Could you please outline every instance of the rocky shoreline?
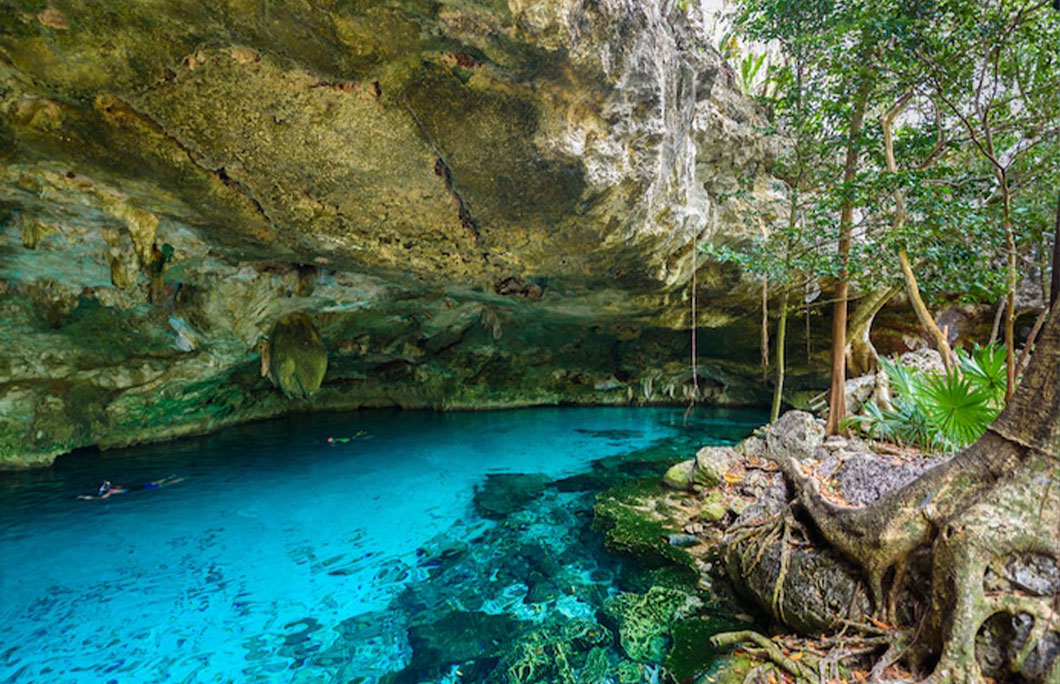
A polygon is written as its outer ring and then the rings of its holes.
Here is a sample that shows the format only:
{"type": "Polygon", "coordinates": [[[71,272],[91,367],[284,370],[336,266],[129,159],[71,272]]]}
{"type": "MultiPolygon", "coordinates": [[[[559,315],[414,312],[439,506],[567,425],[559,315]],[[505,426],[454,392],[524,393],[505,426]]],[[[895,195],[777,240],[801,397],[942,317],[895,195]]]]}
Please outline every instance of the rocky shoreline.
{"type": "MultiPolygon", "coordinates": [[[[676,463],[663,475],[661,487],[645,483],[603,493],[595,509],[609,548],[653,567],[660,584],[679,585],[698,580],[697,590],[710,601],[732,602],[736,598],[754,606],[755,612],[739,633],[746,637],[770,633],[777,640],[812,649],[812,640],[857,625],[884,634],[900,627],[875,620],[870,592],[859,568],[825,545],[791,502],[792,492],[772,459],[794,457],[806,475],[816,480],[823,495],[833,504],[846,507],[863,507],[908,483],[949,458],[855,438],[825,437],[823,422],[804,412],[791,411],[737,445],[700,447],[694,458],[676,463]]],[[[1040,558],[1012,561],[987,573],[987,582],[999,592],[1029,587],[1047,596],[1059,589],[1057,566],[1040,558]]],[[[980,665],[985,673],[1000,675],[1007,654],[1020,651],[1029,637],[1026,621],[1016,616],[993,624],[978,637],[980,665]]],[[[904,593],[893,610],[899,624],[914,624],[924,588],[931,584],[927,555],[911,558],[905,584],[915,590],[904,593]]],[[[1049,663],[1060,647],[1052,641],[1035,645],[1036,656],[1026,674],[1034,678],[1034,662],[1049,663]]],[[[739,672],[745,672],[750,664],[739,660],[739,672]]],[[[705,638],[699,650],[711,648],[705,638]]],[[[735,665],[722,661],[722,671],[735,665]]]]}

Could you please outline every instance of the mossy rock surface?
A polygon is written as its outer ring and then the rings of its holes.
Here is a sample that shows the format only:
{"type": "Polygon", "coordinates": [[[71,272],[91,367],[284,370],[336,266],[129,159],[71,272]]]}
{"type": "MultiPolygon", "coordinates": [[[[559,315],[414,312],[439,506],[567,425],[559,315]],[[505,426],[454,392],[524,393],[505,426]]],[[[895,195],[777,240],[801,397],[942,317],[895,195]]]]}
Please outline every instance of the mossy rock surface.
{"type": "Polygon", "coordinates": [[[487,680],[488,684],[598,684],[604,681],[610,669],[610,664],[605,647],[612,641],[613,635],[606,627],[586,619],[574,618],[565,623],[558,629],[553,626],[546,630],[531,632],[506,652],[487,680]]]}
{"type": "Polygon", "coordinates": [[[661,587],[653,587],[643,594],[623,593],[605,602],[602,614],[618,634],[621,647],[628,657],[635,661],[648,664],[657,664],[663,661],[671,644],[672,628],[676,622],[702,606],[701,602],[689,592],[661,587]]]}
{"type": "Polygon", "coordinates": [[[664,670],[677,682],[687,682],[706,671],[718,656],[717,650],[711,647],[708,639],[719,631],[717,624],[701,616],[683,619],[672,626],[671,633],[672,644],[663,663],[664,670]]]}
{"type": "Polygon", "coordinates": [[[318,391],[326,374],[328,362],[327,350],[320,334],[310,318],[305,313],[293,313],[282,317],[275,323],[269,334],[267,372],[274,384],[289,398],[309,398],[318,391]]]}
{"type": "Polygon", "coordinates": [[[730,654],[717,657],[705,675],[697,680],[697,684],[744,684],[748,674],[757,663],[749,656],[744,654],[730,654]]]}
{"type": "Polygon", "coordinates": [[[657,478],[630,481],[601,493],[594,507],[594,518],[593,527],[604,534],[606,546],[611,550],[632,559],[642,566],[648,568],[661,568],[674,566],[688,573],[691,585],[699,576],[692,556],[686,551],[667,542],[663,523],[665,511],[660,511],[657,497],[666,492],[657,478]]]}

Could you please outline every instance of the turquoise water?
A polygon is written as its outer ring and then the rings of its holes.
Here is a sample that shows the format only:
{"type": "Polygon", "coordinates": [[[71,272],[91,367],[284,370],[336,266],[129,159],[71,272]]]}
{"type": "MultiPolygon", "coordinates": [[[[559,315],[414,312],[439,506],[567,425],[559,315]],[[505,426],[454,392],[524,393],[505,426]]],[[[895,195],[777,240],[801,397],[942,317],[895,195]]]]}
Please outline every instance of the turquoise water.
{"type": "Polygon", "coordinates": [[[396,681],[486,681],[506,643],[532,628],[594,618],[602,600],[622,589],[623,563],[605,551],[589,527],[594,493],[627,477],[660,473],[659,462],[689,456],[696,445],[738,440],[763,421],[763,414],[749,410],[698,410],[685,421],[681,408],[545,408],[486,413],[356,412],[244,425],[207,437],[111,452],[84,451],[60,459],[52,470],[0,476],[0,682],[376,682],[390,673],[396,681]],[[75,495],[93,492],[104,479],[131,486],[170,475],[184,480],[164,488],[133,491],[104,500],[80,501],[75,495]],[[350,437],[349,443],[328,443],[327,437],[350,437]]]}

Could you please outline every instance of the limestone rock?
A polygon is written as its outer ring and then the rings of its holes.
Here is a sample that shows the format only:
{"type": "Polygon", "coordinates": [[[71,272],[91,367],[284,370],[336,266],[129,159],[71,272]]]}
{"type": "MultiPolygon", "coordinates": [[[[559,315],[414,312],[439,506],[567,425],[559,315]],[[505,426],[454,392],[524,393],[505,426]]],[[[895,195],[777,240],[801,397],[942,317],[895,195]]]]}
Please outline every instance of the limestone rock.
{"type": "Polygon", "coordinates": [[[435,622],[412,626],[407,633],[412,650],[412,658],[408,668],[415,672],[429,672],[439,675],[444,672],[447,665],[500,656],[500,647],[523,627],[518,620],[507,614],[492,615],[481,612],[453,611],[435,622]]]}
{"type": "Polygon", "coordinates": [[[689,490],[693,484],[694,470],[697,462],[693,460],[688,460],[676,464],[670,467],[663,476],[663,483],[669,487],[678,490],[689,490]]]}
{"type": "Polygon", "coordinates": [[[656,586],[644,594],[622,593],[606,601],[602,613],[618,634],[621,647],[630,658],[641,663],[658,664],[666,657],[672,626],[700,606],[701,602],[691,594],[679,590],[656,586]]]}
{"type": "Polygon", "coordinates": [[[727,513],[728,509],[725,496],[720,492],[714,491],[703,502],[697,515],[697,519],[705,522],[712,523],[716,522],[724,518],[727,513]]]}
{"type": "Polygon", "coordinates": [[[901,363],[907,366],[925,373],[943,373],[945,369],[940,353],[936,350],[924,347],[916,350],[903,353],[900,357],[901,363]]]}
{"type": "Polygon", "coordinates": [[[697,451],[695,459],[695,469],[693,475],[694,483],[702,487],[713,487],[722,484],[724,476],[735,463],[737,458],[730,447],[706,446],[697,451]]]}
{"type": "Polygon", "coordinates": [[[756,305],[754,290],[736,267],[710,261],[690,243],[729,243],[757,233],[740,219],[748,201],[733,191],[748,184],[755,200],[771,201],[775,141],[762,136],[756,107],[741,94],[735,73],[705,38],[710,18],[695,3],[678,12],[671,2],[540,2],[420,4],[407,0],[342,3],[227,3],[223,11],[116,0],[76,12],[46,9],[27,22],[17,6],[0,8],[0,54],[0,412],[0,468],[37,465],[80,445],[114,446],[172,437],[281,414],[298,406],[283,397],[314,395],[314,407],[498,407],[533,404],[683,402],[699,387],[698,399],[712,403],[760,403],[766,398],[755,376],[754,328],[740,311],[756,305]],[[283,370],[274,341],[271,377],[284,392],[268,392],[250,351],[279,318],[296,310],[310,316],[329,343],[328,384],[319,388],[323,357],[283,370]],[[63,424],[35,408],[66,406],[63,389],[83,382],[107,390],[100,417],[89,421],[75,411],[63,424]],[[684,353],[688,285],[696,272],[702,365],[694,384],[684,353]]]}
{"type": "Polygon", "coordinates": [[[777,541],[766,547],[756,565],[745,562],[746,558],[756,556],[758,549],[743,543],[723,547],[723,557],[727,574],[741,592],[756,601],[759,606],[802,633],[814,634],[835,629],[843,619],[857,620],[862,615],[871,613],[871,605],[861,581],[860,570],[848,563],[833,552],[799,547],[790,548],[782,605],[776,607],[772,605],[773,591],[780,572],[781,543],[777,541]]]}
{"type": "Polygon", "coordinates": [[[823,444],[825,431],[823,425],[816,420],[811,414],[800,411],[788,411],[766,429],[766,441],[770,453],[787,455],[799,460],[804,460],[812,457],[814,450],[823,444]]]}
{"type": "Polygon", "coordinates": [[[327,350],[319,333],[308,316],[302,312],[283,316],[274,324],[269,335],[267,360],[263,355],[263,369],[267,369],[269,378],[289,398],[309,398],[319,390],[327,369],[327,350]]]}
{"type": "Polygon", "coordinates": [[[847,380],[845,386],[845,391],[846,411],[847,415],[855,415],[861,412],[864,405],[874,394],[876,387],[876,374],[870,374],[847,380]]]}

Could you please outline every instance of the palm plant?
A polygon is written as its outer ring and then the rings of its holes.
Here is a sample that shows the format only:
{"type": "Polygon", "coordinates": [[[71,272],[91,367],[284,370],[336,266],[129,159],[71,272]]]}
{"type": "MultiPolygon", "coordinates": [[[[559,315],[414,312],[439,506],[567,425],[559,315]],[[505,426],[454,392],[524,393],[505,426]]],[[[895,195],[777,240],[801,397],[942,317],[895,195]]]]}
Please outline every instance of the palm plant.
{"type": "MultiPolygon", "coordinates": [[[[927,378],[923,385],[923,393],[916,399],[927,415],[938,436],[939,441],[945,446],[960,448],[975,441],[995,419],[999,411],[988,389],[978,386],[971,376],[959,374],[952,369],[942,375],[935,375],[927,378]]],[[[1002,398],[1004,393],[1004,385],[1002,385],[1002,398]]]]}
{"type": "Polygon", "coordinates": [[[989,393],[993,402],[999,406],[1003,405],[1006,386],[1006,356],[1005,347],[1001,345],[993,345],[981,346],[976,344],[970,352],[958,348],[956,352],[961,370],[964,375],[972,380],[977,387],[989,393]]]}
{"type": "Polygon", "coordinates": [[[994,346],[976,347],[970,352],[959,352],[960,373],[955,368],[943,373],[929,373],[905,366],[898,360],[881,359],[882,366],[890,381],[893,394],[894,409],[884,410],[870,402],[866,405],[864,414],[850,417],[845,423],[872,437],[900,443],[916,444],[923,450],[954,451],[975,441],[996,417],[1003,404],[1005,388],[1005,349],[994,346]]]}

